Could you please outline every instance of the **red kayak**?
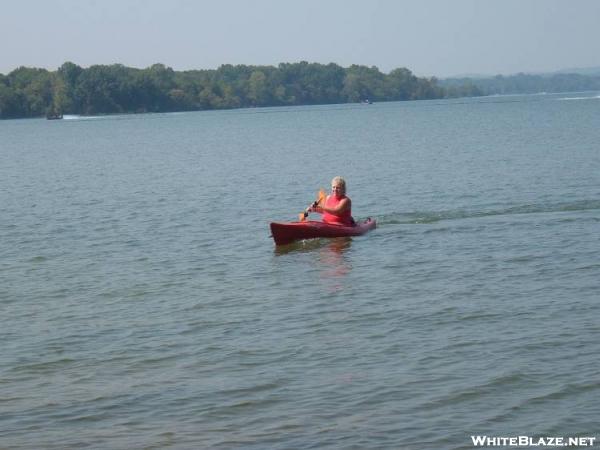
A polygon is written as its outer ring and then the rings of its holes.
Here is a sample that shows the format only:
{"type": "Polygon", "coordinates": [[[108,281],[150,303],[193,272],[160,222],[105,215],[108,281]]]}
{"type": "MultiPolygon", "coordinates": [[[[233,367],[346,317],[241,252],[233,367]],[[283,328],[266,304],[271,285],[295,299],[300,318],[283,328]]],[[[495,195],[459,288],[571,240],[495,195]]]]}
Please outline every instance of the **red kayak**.
{"type": "Polygon", "coordinates": [[[349,226],[327,223],[319,221],[309,221],[278,223],[273,221],[270,225],[271,233],[276,245],[285,245],[297,240],[326,237],[325,238],[356,236],[361,235],[376,227],[376,220],[369,218],[353,226],[349,226]]]}

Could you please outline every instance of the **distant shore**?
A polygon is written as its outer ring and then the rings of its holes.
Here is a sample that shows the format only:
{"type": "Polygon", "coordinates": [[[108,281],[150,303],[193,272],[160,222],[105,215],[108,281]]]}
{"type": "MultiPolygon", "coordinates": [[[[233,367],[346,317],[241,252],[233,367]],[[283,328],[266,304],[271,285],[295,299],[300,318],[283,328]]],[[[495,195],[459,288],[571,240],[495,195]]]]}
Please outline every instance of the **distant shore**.
{"type": "Polygon", "coordinates": [[[573,74],[531,75],[523,74],[478,78],[454,78],[444,79],[416,77],[408,68],[398,68],[386,73],[379,72],[379,68],[356,65],[344,68],[336,64],[301,63],[282,63],[277,66],[224,65],[214,70],[176,71],[159,63],[145,69],[130,68],[119,64],[94,66],[84,68],[67,61],[56,71],[22,67],[0,77],[0,119],[45,117],[58,120],[65,115],[93,116],[110,114],[155,113],[264,107],[383,102],[388,101],[422,100],[497,95],[592,91],[600,89],[600,74],[573,74]]]}
{"type": "MultiPolygon", "coordinates": [[[[457,93],[457,88],[446,89],[439,86],[436,78],[419,78],[406,68],[393,69],[388,75],[380,72],[378,68],[355,65],[345,68],[335,64],[301,63],[282,63],[277,66],[224,65],[215,70],[176,71],[159,63],[145,69],[128,68],[122,65],[95,65],[85,69],[71,62],[66,62],[55,72],[43,69],[22,67],[0,77],[0,118],[55,117],[66,114],[90,115],[124,113],[189,111],[274,106],[288,106],[430,99],[444,98],[457,93]]],[[[460,92],[473,95],[479,92],[460,92]]]]}

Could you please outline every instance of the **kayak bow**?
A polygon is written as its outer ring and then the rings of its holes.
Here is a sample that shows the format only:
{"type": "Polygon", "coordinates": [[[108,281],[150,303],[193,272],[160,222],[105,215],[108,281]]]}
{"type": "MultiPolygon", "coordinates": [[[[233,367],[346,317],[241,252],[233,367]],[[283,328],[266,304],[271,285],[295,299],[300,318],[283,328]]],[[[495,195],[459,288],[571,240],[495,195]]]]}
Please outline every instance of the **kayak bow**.
{"type": "Polygon", "coordinates": [[[326,237],[324,238],[328,238],[354,236],[359,236],[376,227],[376,220],[369,218],[364,221],[352,226],[334,224],[317,221],[288,222],[284,223],[272,222],[270,225],[271,233],[276,245],[285,245],[297,240],[326,237]]]}

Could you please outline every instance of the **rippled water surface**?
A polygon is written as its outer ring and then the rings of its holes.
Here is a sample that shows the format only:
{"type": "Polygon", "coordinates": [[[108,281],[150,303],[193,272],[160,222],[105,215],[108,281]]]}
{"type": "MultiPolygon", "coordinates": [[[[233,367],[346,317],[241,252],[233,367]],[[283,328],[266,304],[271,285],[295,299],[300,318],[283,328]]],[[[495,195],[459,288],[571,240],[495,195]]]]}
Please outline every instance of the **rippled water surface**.
{"type": "Polygon", "coordinates": [[[472,449],[471,436],[596,436],[600,411],[600,99],[597,93],[189,113],[0,122],[0,448],[21,449],[105,448],[322,449],[472,449]],[[355,218],[376,217],[379,227],[365,236],[349,239],[313,240],[275,249],[267,227],[270,221],[293,220],[335,174],[346,176],[355,218]]]}

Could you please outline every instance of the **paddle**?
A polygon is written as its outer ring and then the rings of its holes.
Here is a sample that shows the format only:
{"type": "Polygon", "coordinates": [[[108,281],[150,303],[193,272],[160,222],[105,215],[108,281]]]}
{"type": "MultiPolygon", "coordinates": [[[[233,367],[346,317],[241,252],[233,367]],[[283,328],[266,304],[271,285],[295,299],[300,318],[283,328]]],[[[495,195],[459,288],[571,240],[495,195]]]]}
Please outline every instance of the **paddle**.
{"type": "MultiPolygon", "coordinates": [[[[321,189],[318,194],[318,198],[316,201],[315,200],[311,206],[313,208],[325,201],[326,197],[326,192],[322,189],[321,189]]],[[[307,208],[304,212],[299,214],[299,219],[301,222],[305,220],[308,216],[309,212],[308,209],[310,208],[307,208]]]]}

